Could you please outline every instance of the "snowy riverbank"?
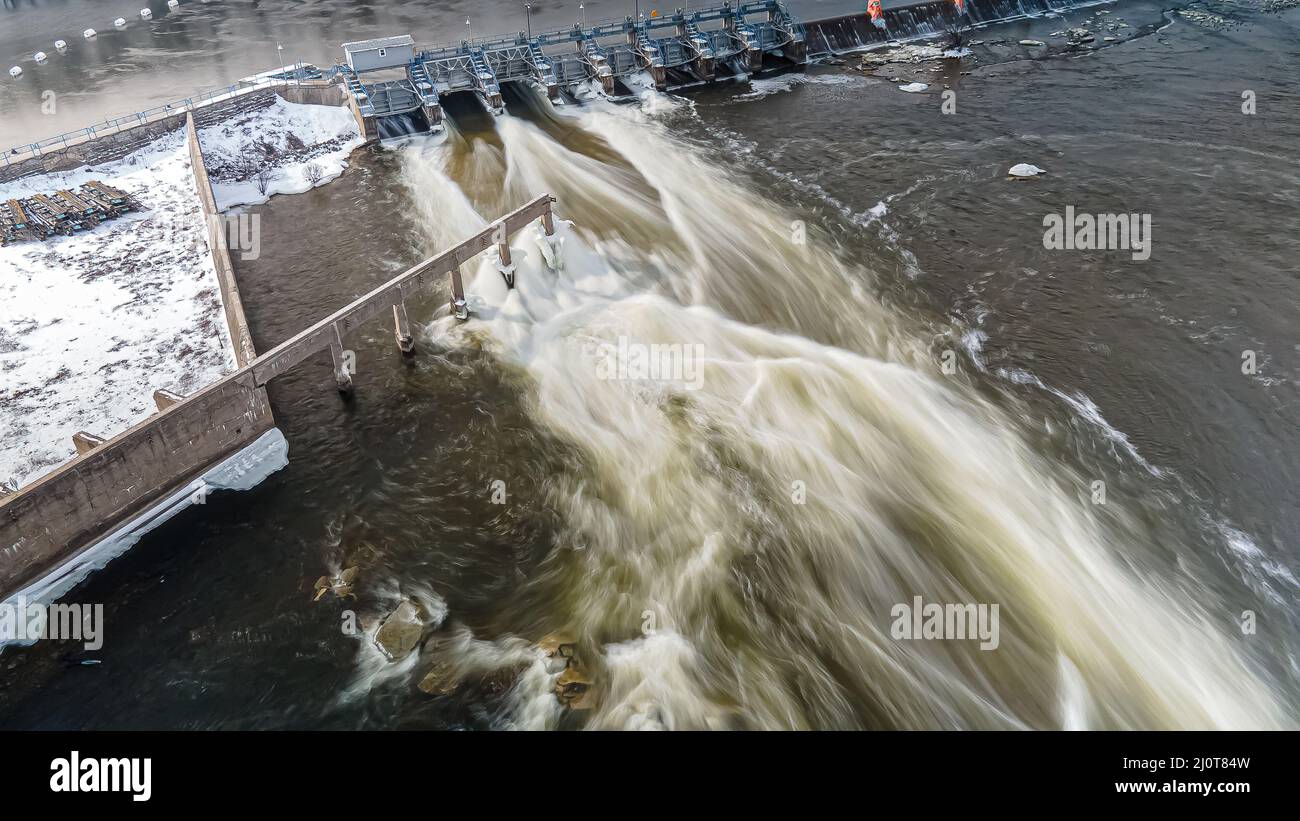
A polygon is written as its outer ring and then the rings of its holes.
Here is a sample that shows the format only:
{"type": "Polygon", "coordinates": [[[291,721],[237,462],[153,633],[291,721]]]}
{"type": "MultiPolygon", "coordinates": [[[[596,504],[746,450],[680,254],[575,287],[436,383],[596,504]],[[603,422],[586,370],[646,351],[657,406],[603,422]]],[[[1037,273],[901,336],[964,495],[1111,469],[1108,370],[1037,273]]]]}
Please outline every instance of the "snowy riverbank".
{"type": "Polygon", "coordinates": [[[351,111],[345,106],[327,106],[290,103],[277,96],[275,103],[267,107],[236,116],[226,121],[200,129],[199,135],[219,210],[265,202],[273,195],[302,193],[336,178],[346,169],[350,153],[364,142],[351,111]],[[264,192],[257,178],[257,172],[264,169],[269,171],[264,192]]]}
{"type": "Polygon", "coordinates": [[[117,162],[33,177],[0,186],[0,199],[52,192],[98,179],[134,195],[145,208],[76,235],[0,248],[0,438],[5,444],[0,460],[0,480],[26,485],[74,455],[71,437],[80,429],[109,438],[154,413],[153,391],[163,388],[185,395],[234,369],[234,359],[183,132],[176,132],[117,162]]]}
{"type": "MultiPolygon", "coordinates": [[[[98,179],[136,196],[145,209],[72,236],[0,248],[0,437],[6,444],[0,460],[0,481],[24,486],[73,456],[72,435],[82,430],[109,438],[154,413],[153,391],[162,388],[187,395],[233,370],[235,363],[183,131],[172,134],[121,160],[99,166],[28,178],[0,186],[0,200],[74,187],[98,179]]],[[[272,105],[199,130],[219,209],[262,202],[279,193],[298,193],[337,178],[347,166],[347,157],[363,140],[347,107],[293,104],[278,97],[272,105]],[[265,192],[248,174],[249,168],[270,170],[265,192]]]]}

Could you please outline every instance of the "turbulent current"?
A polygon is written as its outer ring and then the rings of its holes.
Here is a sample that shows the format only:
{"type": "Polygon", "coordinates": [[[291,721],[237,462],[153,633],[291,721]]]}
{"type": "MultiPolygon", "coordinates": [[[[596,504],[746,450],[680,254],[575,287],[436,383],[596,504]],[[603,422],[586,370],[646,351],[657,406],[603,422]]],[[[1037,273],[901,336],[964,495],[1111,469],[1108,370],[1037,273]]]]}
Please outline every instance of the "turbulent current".
{"type": "MultiPolygon", "coordinates": [[[[1232,637],[1213,593],[1148,569],[1141,560],[1152,532],[1121,499],[1095,505],[1088,477],[1031,445],[1028,421],[937,362],[918,320],[876,298],[872,259],[848,259],[835,243],[731,175],[660,121],[667,103],[647,97],[641,106],[594,104],[567,110],[537,98],[511,101],[512,115],[400,147],[401,177],[421,209],[427,249],[441,249],[542,192],[557,197],[558,231],[549,239],[534,225],[513,239],[517,289],[507,291],[494,258],[467,272],[473,320],[437,319],[423,329],[427,341],[484,347],[523,383],[529,417],[569,448],[563,469],[550,476],[543,495],[559,521],[557,545],[526,582],[527,596],[574,636],[598,695],[582,726],[594,728],[1090,728],[1277,727],[1294,723],[1272,681],[1232,637]],[[975,640],[919,640],[894,636],[895,606],[929,603],[998,605],[1000,634],[995,650],[975,640]],[[642,379],[611,366],[611,356],[657,344],[675,346],[677,370],[642,379]]],[[[555,674],[537,661],[509,689],[501,725],[528,728],[557,727],[565,711],[552,696],[555,674]]],[[[518,639],[464,636],[457,653],[517,652],[518,639]]]]}

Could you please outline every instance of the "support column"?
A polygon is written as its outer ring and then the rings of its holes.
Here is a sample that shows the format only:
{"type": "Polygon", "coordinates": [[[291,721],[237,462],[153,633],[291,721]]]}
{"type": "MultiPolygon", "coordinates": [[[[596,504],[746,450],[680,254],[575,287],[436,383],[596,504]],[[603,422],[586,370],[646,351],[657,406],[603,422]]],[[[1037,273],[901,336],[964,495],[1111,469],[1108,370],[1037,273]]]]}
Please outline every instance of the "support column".
{"type": "Polygon", "coordinates": [[[330,343],[330,347],[335,373],[337,387],[340,393],[347,394],[351,393],[353,388],[350,364],[346,358],[342,335],[337,324],[332,326],[333,338],[330,343]]]}
{"type": "Polygon", "coordinates": [[[103,437],[83,431],[79,431],[73,435],[72,439],[78,455],[84,455],[101,445],[107,440],[103,437]]]}
{"type": "Polygon", "coordinates": [[[393,310],[395,326],[395,334],[398,347],[404,355],[413,353],[413,337],[410,331],[408,318],[404,303],[393,304],[393,310]]]}
{"type": "Polygon", "coordinates": [[[453,266],[450,272],[452,287],[452,296],[450,305],[452,314],[459,320],[464,321],[469,318],[469,312],[464,292],[459,266],[453,266]]]}
{"type": "Polygon", "coordinates": [[[499,260],[499,269],[508,288],[513,290],[515,282],[515,277],[508,238],[497,245],[499,260]]]}

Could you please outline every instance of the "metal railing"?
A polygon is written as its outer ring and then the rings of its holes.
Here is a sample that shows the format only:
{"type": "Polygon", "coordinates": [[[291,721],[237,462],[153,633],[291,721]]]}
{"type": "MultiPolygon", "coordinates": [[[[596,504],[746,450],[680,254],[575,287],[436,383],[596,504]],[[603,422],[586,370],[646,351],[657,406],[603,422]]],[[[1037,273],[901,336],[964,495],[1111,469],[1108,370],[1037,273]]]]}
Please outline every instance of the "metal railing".
{"type": "Polygon", "coordinates": [[[216,101],[263,89],[291,84],[308,75],[312,67],[298,65],[294,69],[275,76],[259,76],[134,113],[106,120],[96,124],[9,149],[2,154],[5,166],[41,156],[47,151],[58,150],[147,123],[183,113],[216,101]]]}

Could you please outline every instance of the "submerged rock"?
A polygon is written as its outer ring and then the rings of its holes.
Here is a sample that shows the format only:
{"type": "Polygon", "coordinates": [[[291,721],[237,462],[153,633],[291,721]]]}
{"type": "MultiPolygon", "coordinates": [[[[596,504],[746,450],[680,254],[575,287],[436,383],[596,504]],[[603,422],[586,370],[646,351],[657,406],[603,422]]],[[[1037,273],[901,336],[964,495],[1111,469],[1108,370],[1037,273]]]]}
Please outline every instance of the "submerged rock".
{"type": "Polygon", "coordinates": [[[591,709],[595,703],[595,695],[592,678],[572,659],[557,679],[555,685],[555,694],[558,701],[567,708],[575,710],[584,710],[591,709]]]}
{"type": "Polygon", "coordinates": [[[315,594],[313,601],[320,601],[326,594],[331,592],[341,598],[350,596],[355,598],[353,591],[353,583],[358,573],[358,568],[354,566],[344,570],[336,577],[321,576],[314,585],[315,594]]]}
{"type": "Polygon", "coordinates": [[[1029,39],[1019,40],[1019,45],[1029,47],[1044,47],[1046,44],[1042,41],[1029,39]]]}
{"type": "Polygon", "coordinates": [[[538,648],[542,650],[550,661],[549,668],[551,672],[560,671],[555,683],[554,692],[560,704],[570,709],[579,710],[591,709],[595,703],[594,683],[577,656],[576,642],[572,636],[562,633],[547,635],[538,644],[538,648]]]}
{"type": "Polygon", "coordinates": [[[573,658],[576,654],[576,640],[572,635],[565,633],[554,633],[548,635],[538,642],[538,646],[548,658],[555,659],[555,658],[568,659],[573,658]]]}
{"type": "Polygon", "coordinates": [[[413,601],[405,599],[384,620],[376,633],[374,641],[391,661],[401,660],[411,653],[418,645],[425,627],[423,609],[413,601]]]}
{"type": "Polygon", "coordinates": [[[448,659],[438,659],[417,685],[421,691],[431,695],[451,695],[458,689],[462,681],[463,677],[448,659]]]}

